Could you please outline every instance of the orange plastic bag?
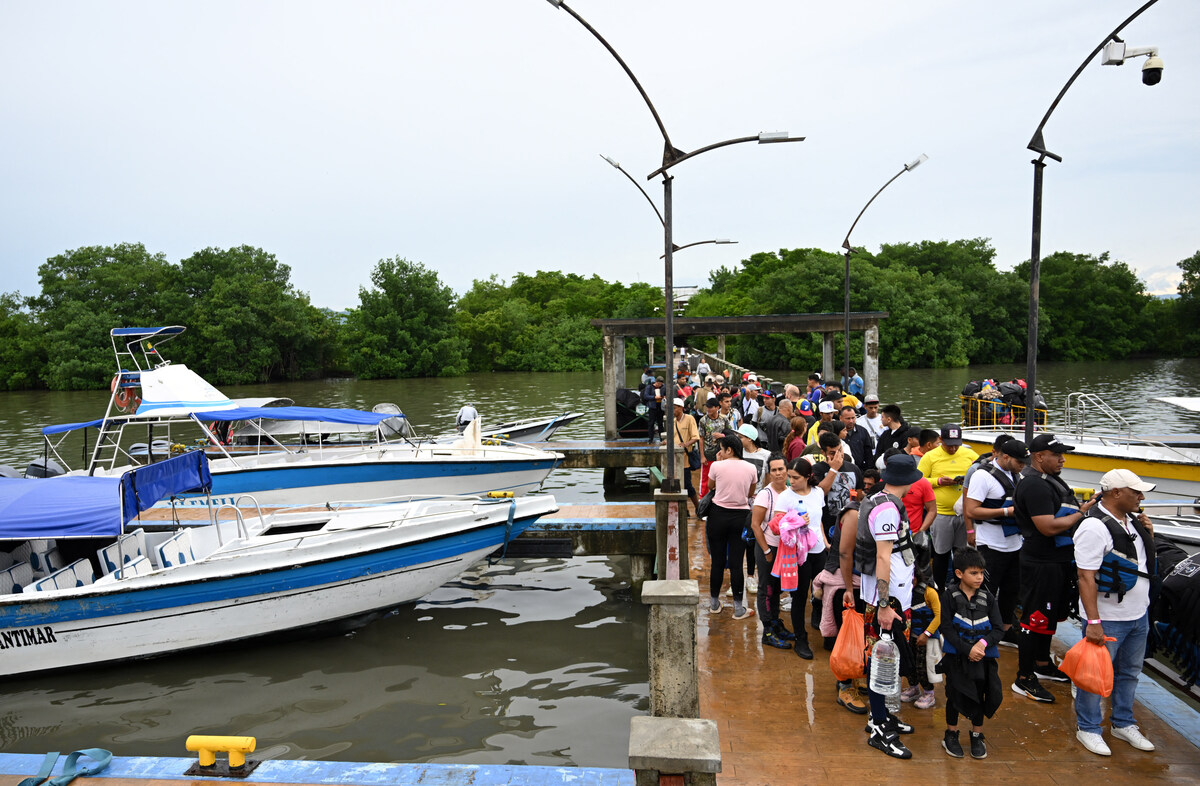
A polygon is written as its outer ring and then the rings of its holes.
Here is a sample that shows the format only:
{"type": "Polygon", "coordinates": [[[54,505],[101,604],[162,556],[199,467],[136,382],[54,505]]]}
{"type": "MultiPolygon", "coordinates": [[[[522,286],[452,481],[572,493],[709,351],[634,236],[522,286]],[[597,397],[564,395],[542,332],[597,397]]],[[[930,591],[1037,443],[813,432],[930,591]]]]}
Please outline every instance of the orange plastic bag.
{"type": "Polygon", "coordinates": [[[864,676],[865,660],[865,643],[864,616],[852,608],[846,608],[843,612],[843,622],[830,657],[830,668],[836,678],[842,682],[864,676]]]}
{"type": "MultiPolygon", "coordinates": [[[[1068,675],[1080,690],[1106,697],[1112,693],[1114,682],[1114,672],[1111,658],[1107,647],[1089,642],[1085,637],[1069,649],[1058,667],[1068,675]]],[[[1106,637],[1105,641],[1114,642],[1116,638],[1106,637]]]]}

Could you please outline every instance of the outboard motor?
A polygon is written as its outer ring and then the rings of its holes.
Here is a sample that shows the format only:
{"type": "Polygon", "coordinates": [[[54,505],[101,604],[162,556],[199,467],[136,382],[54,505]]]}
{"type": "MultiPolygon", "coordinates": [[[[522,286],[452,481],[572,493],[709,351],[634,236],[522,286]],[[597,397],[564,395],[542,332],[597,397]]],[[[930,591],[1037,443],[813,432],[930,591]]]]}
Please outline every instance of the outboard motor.
{"type": "Polygon", "coordinates": [[[52,459],[44,458],[39,457],[30,462],[25,472],[25,478],[45,478],[59,476],[65,474],[65,470],[56,462],[52,459]]]}
{"type": "Polygon", "coordinates": [[[394,437],[410,438],[415,434],[411,425],[398,406],[393,403],[379,403],[372,408],[373,412],[381,414],[393,414],[398,416],[380,422],[379,427],[384,440],[394,437]]]}
{"type": "Polygon", "coordinates": [[[0,477],[5,478],[22,478],[23,476],[21,472],[10,466],[6,465],[0,465],[0,477]]]}

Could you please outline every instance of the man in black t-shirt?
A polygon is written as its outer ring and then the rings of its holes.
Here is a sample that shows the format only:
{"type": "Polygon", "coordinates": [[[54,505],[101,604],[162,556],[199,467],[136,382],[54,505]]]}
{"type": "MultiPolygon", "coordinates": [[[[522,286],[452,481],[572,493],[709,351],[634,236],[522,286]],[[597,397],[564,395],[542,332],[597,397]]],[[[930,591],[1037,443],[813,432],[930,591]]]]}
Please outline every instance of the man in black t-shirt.
{"type": "Polygon", "coordinates": [[[1020,559],[1020,577],[1021,629],[1018,640],[1019,658],[1018,673],[1012,688],[1015,693],[1043,702],[1053,702],[1056,698],[1040,684],[1040,679],[1062,682],[1070,681],[1066,675],[1050,662],[1050,644],[1059,622],[1066,619],[1077,596],[1074,563],[1074,547],[1070,537],[1074,527],[1096,500],[1090,500],[1079,507],[1070,488],[1060,476],[1065,454],[1075,448],[1061,442],[1052,434],[1040,434],[1030,443],[1030,463],[1014,493],[1014,514],[1024,539],[1020,559]]]}
{"type": "Polygon", "coordinates": [[[824,491],[823,526],[827,534],[841,511],[849,502],[859,499],[864,485],[863,471],[845,456],[841,440],[834,434],[826,432],[820,435],[818,442],[826,459],[815,464],[813,468],[812,482],[824,491]]]}

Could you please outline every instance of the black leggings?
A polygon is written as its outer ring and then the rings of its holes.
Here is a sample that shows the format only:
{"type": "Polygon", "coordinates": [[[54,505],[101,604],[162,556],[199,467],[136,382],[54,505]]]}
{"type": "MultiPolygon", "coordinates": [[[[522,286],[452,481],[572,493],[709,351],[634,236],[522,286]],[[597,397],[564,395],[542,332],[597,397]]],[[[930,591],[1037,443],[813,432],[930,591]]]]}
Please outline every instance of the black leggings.
{"type": "Polygon", "coordinates": [[[742,563],[746,544],[742,537],[746,514],[744,509],[729,509],[713,504],[706,522],[706,537],[711,560],[710,587],[710,597],[719,598],[724,577],[728,561],[733,598],[740,603],[744,596],[744,579],[742,563]]]}
{"type": "Polygon", "coordinates": [[[986,562],[985,586],[997,598],[1001,617],[1005,625],[1010,625],[1016,622],[1016,611],[1020,589],[1020,551],[1004,552],[980,545],[979,552],[986,562]]]}
{"type": "MultiPolygon", "coordinates": [[[[955,702],[956,692],[948,682],[946,689],[946,697],[945,710],[947,726],[957,726],[960,713],[955,702]]],[[[977,706],[974,715],[963,717],[968,717],[973,726],[981,728],[984,722],[984,714],[982,706],[977,706]]]]}

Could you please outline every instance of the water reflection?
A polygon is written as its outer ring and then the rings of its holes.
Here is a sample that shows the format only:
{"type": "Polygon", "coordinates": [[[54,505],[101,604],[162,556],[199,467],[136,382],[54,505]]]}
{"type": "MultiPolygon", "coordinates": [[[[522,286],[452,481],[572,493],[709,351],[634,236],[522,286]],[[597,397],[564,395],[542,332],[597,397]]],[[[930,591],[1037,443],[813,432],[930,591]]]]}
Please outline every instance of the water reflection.
{"type": "Polygon", "coordinates": [[[289,758],[332,758],[357,761],[437,761],[625,766],[628,718],[646,710],[645,611],[632,602],[623,561],[592,557],[517,561],[479,568],[412,605],[347,636],[259,643],[123,665],[116,668],[51,675],[5,684],[0,721],[0,749],[27,753],[98,746],[126,755],[181,756],[184,737],[194,733],[233,733],[257,736],[266,755],[289,758]]]}

